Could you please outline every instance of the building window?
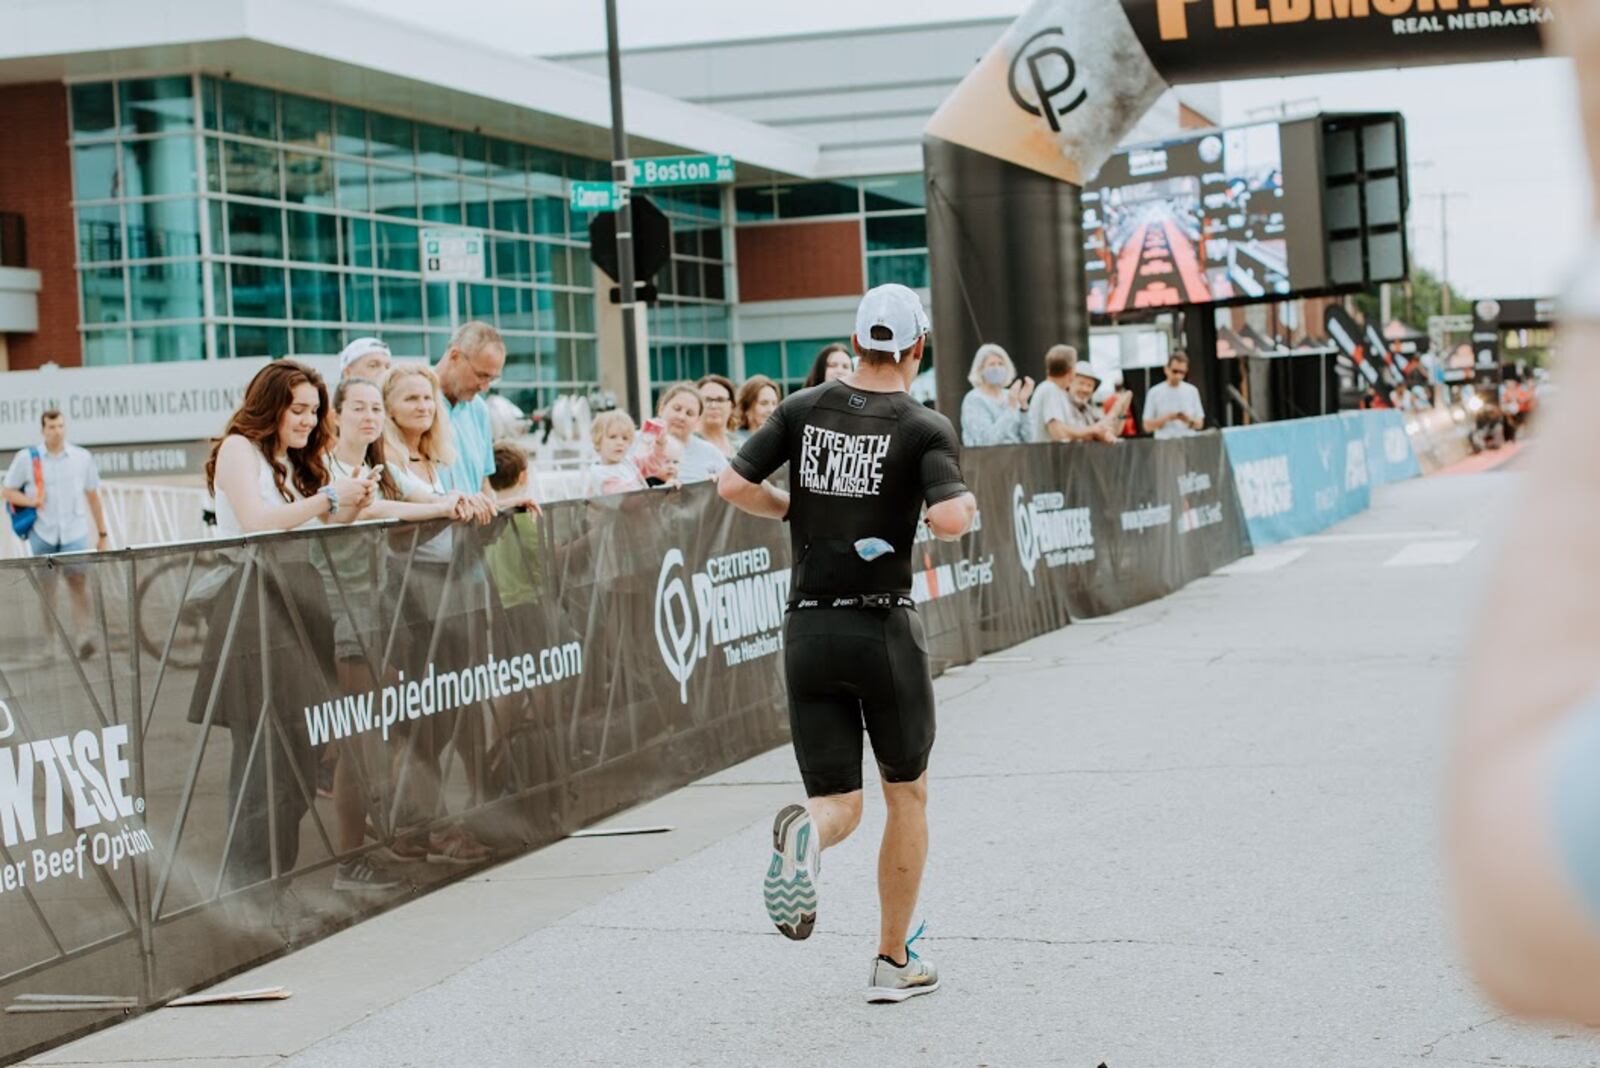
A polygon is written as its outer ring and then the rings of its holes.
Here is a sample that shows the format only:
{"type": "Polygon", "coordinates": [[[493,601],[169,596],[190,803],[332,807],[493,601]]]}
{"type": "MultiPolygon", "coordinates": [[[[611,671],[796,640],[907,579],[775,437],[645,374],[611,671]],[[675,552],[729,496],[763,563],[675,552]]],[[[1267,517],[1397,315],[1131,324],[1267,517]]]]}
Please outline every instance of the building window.
{"type": "Polygon", "coordinates": [[[929,285],[924,178],[918,173],[866,177],[845,182],[771,184],[738,188],[734,193],[739,223],[752,225],[827,217],[858,219],[861,225],[866,284],[870,287],[893,282],[920,289],[929,285]]]}
{"type": "MultiPolygon", "coordinates": [[[[542,148],[206,75],[77,84],[69,88],[82,333],[86,364],[333,353],[357,335],[383,335],[398,356],[441,356],[449,336],[449,288],[422,283],[418,245],[422,226],[468,224],[488,229],[488,282],[458,288],[457,317],[493,321],[506,336],[510,359],[502,382],[507,392],[549,397],[598,383],[594,301],[587,268],[587,220],[565,210],[570,181],[605,174],[606,164],[542,148]]],[[[692,249],[696,263],[721,260],[715,242],[692,249]]],[[[684,283],[715,293],[723,278],[702,275],[684,283]]],[[[679,214],[703,219],[707,208],[690,197],[679,214]]],[[[708,342],[704,322],[692,341],[708,342]]]]}
{"type": "Polygon", "coordinates": [[[695,380],[708,373],[731,374],[730,337],[725,226],[721,189],[714,187],[684,187],[651,191],[648,196],[668,216],[672,231],[671,259],[654,280],[661,295],[659,305],[649,314],[651,378],[658,386],[684,380],[695,380]]]}

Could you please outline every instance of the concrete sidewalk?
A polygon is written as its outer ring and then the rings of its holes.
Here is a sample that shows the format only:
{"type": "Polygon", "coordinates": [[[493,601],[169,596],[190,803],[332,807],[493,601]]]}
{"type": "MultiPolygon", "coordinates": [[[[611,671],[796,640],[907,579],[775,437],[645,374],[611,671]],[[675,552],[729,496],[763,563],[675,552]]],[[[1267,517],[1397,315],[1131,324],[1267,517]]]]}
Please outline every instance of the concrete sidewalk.
{"type": "Polygon", "coordinates": [[[293,999],[251,1006],[163,1010],[37,1058],[31,1064],[290,1065],[750,1065],[1183,1066],[1483,1065],[1564,1068],[1600,1064],[1593,1035],[1515,1025],[1478,1000],[1450,945],[1437,852],[1443,711],[1492,535],[1484,518],[1504,511],[1516,475],[1420,480],[1378,492],[1374,510],[1322,536],[1275,548],[1157,603],[1040,638],[940,679],[941,733],[934,766],[933,849],[922,907],[945,989],[901,1006],[868,1006],[861,998],[876,931],[873,861],[882,808],[871,793],[862,831],[826,858],[820,927],[808,944],[791,944],[771,930],[758,899],[772,811],[799,792],[791,755],[774,752],[613,820],[618,825],[673,823],[670,835],[567,841],[376,919],[224,985],[229,989],[283,983],[293,999]]]}

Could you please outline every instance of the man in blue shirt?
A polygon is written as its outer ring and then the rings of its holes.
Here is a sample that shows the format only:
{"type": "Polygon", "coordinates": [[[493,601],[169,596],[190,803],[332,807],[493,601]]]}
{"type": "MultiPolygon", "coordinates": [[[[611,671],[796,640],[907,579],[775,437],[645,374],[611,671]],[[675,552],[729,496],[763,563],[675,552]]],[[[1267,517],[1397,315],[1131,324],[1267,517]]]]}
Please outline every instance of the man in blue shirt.
{"type": "MultiPolygon", "coordinates": [[[[105,512],[99,494],[100,480],[94,460],[87,451],[66,441],[66,420],[61,410],[49,409],[41,417],[42,444],[36,448],[19,451],[5,474],[1,494],[8,505],[37,509],[37,520],[26,538],[34,557],[110,549],[105,512]]],[[[86,573],[80,565],[66,564],[61,570],[67,581],[72,613],[80,635],[91,633],[91,605],[86,573]]],[[[82,637],[77,652],[86,660],[96,649],[91,637],[82,637]]]]}
{"type": "Polygon", "coordinates": [[[482,497],[484,505],[492,515],[494,495],[488,479],[496,471],[493,449],[494,443],[489,410],[483,395],[501,375],[506,359],[506,349],[498,329],[479,320],[462,324],[435,370],[447,403],[458,456],[455,464],[440,471],[446,490],[482,497]]]}

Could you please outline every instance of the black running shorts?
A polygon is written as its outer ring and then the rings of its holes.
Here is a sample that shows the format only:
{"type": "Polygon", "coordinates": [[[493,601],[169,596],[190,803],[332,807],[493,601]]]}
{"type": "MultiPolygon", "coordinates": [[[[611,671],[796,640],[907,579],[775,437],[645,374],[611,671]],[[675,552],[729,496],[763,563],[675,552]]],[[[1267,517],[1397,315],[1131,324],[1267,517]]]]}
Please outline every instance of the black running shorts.
{"type": "Polygon", "coordinates": [[[848,793],[862,789],[863,727],[885,782],[913,782],[925,772],[935,733],[934,697],[921,621],[914,608],[888,609],[808,609],[789,612],[785,624],[785,661],[793,742],[808,797],[848,793]]]}

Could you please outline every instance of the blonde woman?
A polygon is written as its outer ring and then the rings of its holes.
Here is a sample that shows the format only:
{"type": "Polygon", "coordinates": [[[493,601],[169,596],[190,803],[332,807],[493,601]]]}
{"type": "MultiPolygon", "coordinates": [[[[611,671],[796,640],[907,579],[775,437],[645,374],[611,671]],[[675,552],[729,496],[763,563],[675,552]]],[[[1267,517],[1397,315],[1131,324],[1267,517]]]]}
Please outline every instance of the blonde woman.
{"type": "MultiPolygon", "coordinates": [[[[683,450],[679,478],[684,484],[714,479],[728,464],[728,458],[696,432],[702,423],[704,407],[700,391],[694,383],[682,382],[666,388],[658,403],[658,419],[666,436],[675,440],[683,450]]],[[[648,453],[636,447],[636,461],[647,478],[659,474],[654,467],[654,453],[648,453]]]]}
{"type": "MultiPolygon", "coordinates": [[[[395,663],[410,679],[425,676],[430,658],[434,664],[467,665],[471,660],[470,627],[466,625],[471,608],[460,604],[470,575],[457,574],[454,596],[448,579],[454,546],[453,532],[449,527],[415,547],[411,568],[391,567],[391,599],[398,617],[395,663]]],[[[383,405],[386,412],[385,456],[404,495],[422,490],[436,497],[446,497],[446,470],[457,460],[455,441],[438,377],[424,364],[401,364],[391,371],[383,383],[383,405]]],[[[472,778],[478,769],[468,749],[480,740],[473,717],[453,710],[407,725],[404,750],[397,754],[397,808],[409,823],[430,823],[443,809],[440,753],[453,741],[472,778]]],[[[400,837],[389,848],[401,860],[423,860],[443,864],[477,864],[489,858],[493,852],[461,825],[400,837]]]]}
{"type": "Polygon", "coordinates": [[[963,444],[969,446],[1020,444],[1026,441],[1026,421],[1023,417],[1034,389],[1032,378],[1018,379],[1014,363],[1002,346],[990,343],[979,346],[967,377],[973,388],[962,401],[961,426],[963,444]]]}

